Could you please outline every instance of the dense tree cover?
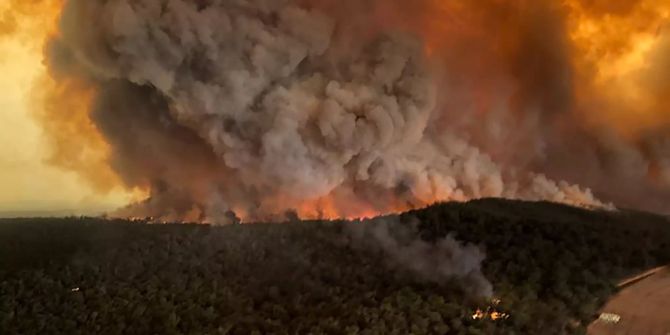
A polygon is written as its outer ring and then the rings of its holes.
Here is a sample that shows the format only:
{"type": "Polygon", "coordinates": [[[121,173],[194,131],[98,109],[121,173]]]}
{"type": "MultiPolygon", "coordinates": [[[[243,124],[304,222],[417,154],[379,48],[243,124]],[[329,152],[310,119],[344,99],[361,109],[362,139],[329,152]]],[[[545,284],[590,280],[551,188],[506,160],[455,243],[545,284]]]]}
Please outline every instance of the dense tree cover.
{"type": "Polygon", "coordinates": [[[153,225],[88,218],[0,220],[0,334],[95,334],[383,334],[581,334],[599,307],[615,290],[614,282],[625,275],[670,260],[670,225],[661,217],[635,212],[595,212],[546,203],[525,203],[496,200],[484,200],[463,204],[445,204],[382,219],[398,225],[418,225],[421,238],[432,242],[452,233],[460,240],[477,243],[487,250],[484,271],[502,302],[494,308],[510,315],[508,319],[472,319],[475,310],[489,308],[491,300],[467,295],[462,282],[424,283],[409,272],[391,266],[382,253],[351,238],[350,227],[369,222],[297,222],[282,224],[261,224],[218,227],[198,225],[153,225]]]}
{"type": "Polygon", "coordinates": [[[431,239],[455,232],[458,239],[485,245],[488,259],[484,264],[485,275],[493,282],[497,294],[502,300],[502,307],[513,312],[510,321],[512,328],[523,334],[546,334],[566,332],[580,333],[593,318],[598,309],[611,294],[615,293],[615,283],[623,278],[645,269],[670,262],[670,225],[665,217],[630,211],[592,211],[550,203],[529,203],[501,200],[482,200],[463,204],[446,204],[419,211],[414,211],[403,215],[405,221],[419,220],[425,238],[431,239]]]}

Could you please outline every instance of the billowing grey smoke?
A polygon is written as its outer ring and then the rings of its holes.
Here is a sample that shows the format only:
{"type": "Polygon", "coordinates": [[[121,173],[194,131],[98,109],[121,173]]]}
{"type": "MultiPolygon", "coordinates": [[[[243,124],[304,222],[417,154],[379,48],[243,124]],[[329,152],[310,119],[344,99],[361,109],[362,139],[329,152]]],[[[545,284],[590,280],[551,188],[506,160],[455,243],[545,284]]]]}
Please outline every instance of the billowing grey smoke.
{"type": "Polygon", "coordinates": [[[180,217],[196,211],[201,218],[224,220],[231,209],[248,219],[267,219],[327,196],[331,198],[339,216],[358,215],[364,209],[385,210],[423,205],[438,200],[457,200],[500,196],[529,199],[545,199],[574,204],[601,205],[589,192],[568,184],[554,182],[544,176],[503,169],[459,134],[435,127],[438,87],[419,40],[409,34],[381,29],[356,32],[343,17],[287,0],[188,1],[184,0],[71,0],[66,3],[61,24],[61,37],[51,42],[49,60],[56,74],[85,78],[98,88],[99,94],[92,117],[113,148],[113,166],[129,185],[151,184],[153,198],[139,209],[145,215],[180,217]]]}
{"type": "Polygon", "coordinates": [[[392,266],[409,271],[416,275],[421,279],[439,284],[443,284],[453,279],[459,280],[469,295],[481,297],[492,297],[494,288],[482,273],[481,265],[486,256],[484,252],[476,245],[460,243],[450,235],[433,243],[427,242],[420,238],[413,227],[401,225],[389,218],[383,218],[348,227],[353,241],[367,248],[379,248],[391,262],[392,266]]]}

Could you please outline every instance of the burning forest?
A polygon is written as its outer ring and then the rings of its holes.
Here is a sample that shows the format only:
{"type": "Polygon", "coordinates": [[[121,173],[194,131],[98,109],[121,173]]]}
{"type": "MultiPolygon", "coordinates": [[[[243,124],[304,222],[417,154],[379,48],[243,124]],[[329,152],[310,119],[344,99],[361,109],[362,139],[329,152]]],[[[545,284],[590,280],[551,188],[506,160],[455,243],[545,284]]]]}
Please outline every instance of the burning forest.
{"type": "Polygon", "coordinates": [[[34,89],[41,94],[34,115],[50,143],[52,164],[76,172],[100,192],[121,188],[145,198],[118,211],[115,216],[226,223],[235,217],[244,221],[282,221],[288,212],[305,219],[366,217],[424,207],[437,202],[495,197],[550,201],[594,208],[618,206],[665,212],[670,196],[670,116],[662,98],[669,94],[668,67],[670,59],[670,6],[666,1],[640,0],[618,4],[597,0],[528,1],[442,1],[220,0],[111,0],[107,1],[59,0],[27,2],[12,0],[4,22],[39,20],[31,38],[42,41],[46,72],[34,89]]]}

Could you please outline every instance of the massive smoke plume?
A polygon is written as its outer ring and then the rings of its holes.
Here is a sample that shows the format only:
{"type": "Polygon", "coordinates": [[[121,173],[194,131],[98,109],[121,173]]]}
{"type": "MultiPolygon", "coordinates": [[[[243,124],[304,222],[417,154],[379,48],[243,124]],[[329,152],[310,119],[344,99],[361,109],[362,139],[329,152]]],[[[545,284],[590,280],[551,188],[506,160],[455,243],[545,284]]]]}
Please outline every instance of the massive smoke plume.
{"type": "MultiPolygon", "coordinates": [[[[351,217],[401,210],[445,200],[500,197],[555,201],[578,205],[602,206],[587,187],[591,187],[604,202],[660,210],[670,197],[669,146],[664,124],[651,122],[628,137],[602,118],[584,116],[588,109],[613,108],[612,100],[588,98],[597,88],[592,61],[574,43],[580,36],[568,34],[577,12],[588,17],[615,16],[626,9],[610,8],[597,2],[496,1],[442,3],[438,1],[220,0],[69,0],[64,3],[58,32],[46,49],[48,65],[55,80],[76,81],[95,91],[89,117],[110,147],[109,163],[127,187],[147,187],[152,192],[149,200],[125,210],[124,214],[215,221],[229,221],[232,212],[246,220],[275,219],[292,210],[304,217],[351,217]]],[[[655,75],[639,75],[640,86],[655,97],[668,92],[668,81],[655,71],[655,75]]],[[[668,48],[658,47],[652,69],[668,63],[668,48]]],[[[665,107],[651,98],[653,112],[665,107]]],[[[46,115],[45,120],[67,116],[46,115]]]]}

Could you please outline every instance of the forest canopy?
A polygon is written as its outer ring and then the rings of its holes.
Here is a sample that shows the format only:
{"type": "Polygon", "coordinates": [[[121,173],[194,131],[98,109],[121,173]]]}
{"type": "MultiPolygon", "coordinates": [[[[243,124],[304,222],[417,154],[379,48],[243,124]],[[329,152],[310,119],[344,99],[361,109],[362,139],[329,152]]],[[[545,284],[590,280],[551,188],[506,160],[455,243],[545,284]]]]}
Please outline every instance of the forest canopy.
{"type": "Polygon", "coordinates": [[[670,262],[670,226],[665,218],[645,213],[594,211],[547,203],[532,203],[501,200],[483,200],[466,203],[439,204],[426,209],[365,221],[293,221],[280,224],[252,224],[221,226],[174,224],[161,225],[97,218],[0,220],[0,333],[127,334],[159,333],[171,334],[583,334],[603,303],[615,292],[617,280],[641,270],[670,262]],[[385,224],[394,232],[406,232],[427,245],[438,245],[451,238],[459,247],[482,251],[481,267],[466,268],[467,275],[448,277],[425,277],[405,264],[389,260],[394,254],[376,244],[356,237],[357,228],[385,224]],[[491,296],[472,293],[477,280],[488,280],[492,286],[491,296]],[[478,270],[484,277],[475,279],[478,270]]]}

